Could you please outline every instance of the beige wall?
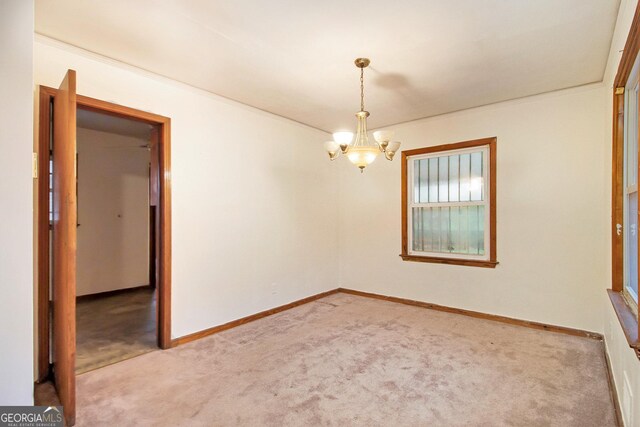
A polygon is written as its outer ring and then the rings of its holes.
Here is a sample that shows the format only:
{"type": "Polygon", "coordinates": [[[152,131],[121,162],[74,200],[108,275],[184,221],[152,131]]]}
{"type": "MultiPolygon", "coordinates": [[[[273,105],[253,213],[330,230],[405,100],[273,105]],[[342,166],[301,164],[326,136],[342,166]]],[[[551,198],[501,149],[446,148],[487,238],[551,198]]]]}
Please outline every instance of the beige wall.
{"type": "Polygon", "coordinates": [[[77,295],[82,295],[147,285],[149,277],[149,208],[148,191],[149,151],[139,146],[147,144],[146,140],[86,129],[78,128],[77,133],[78,159],[78,221],[77,290],[77,295]]]}
{"type": "MultiPolygon", "coordinates": [[[[41,38],[35,44],[35,83],[56,86],[67,68],[77,69],[79,93],[172,117],[173,136],[173,337],[179,336],[270,308],[338,285],[468,309],[605,333],[607,346],[613,364],[618,392],[623,400],[625,375],[636,403],[626,412],[627,425],[638,425],[639,365],[624,340],[605,293],[610,283],[610,93],[611,65],[604,83],[449,114],[393,127],[406,149],[492,136],[498,137],[498,268],[488,269],[404,262],[400,260],[400,163],[380,159],[362,174],[344,159],[329,164],[320,144],[327,134],[216,96],[41,38]]],[[[626,36],[636,0],[623,1],[609,65],[614,64],[626,36]]]]}
{"type": "Polygon", "coordinates": [[[33,233],[33,186],[31,169],[33,138],[33,83],[32,76],[33,56],[32,52],[34,8],[32,0],[7,0],[0,3],[0,130],[0,198],[2,205],[0,217],[0,326],[0,405],[33,405],[33,399],[33,233]]]}
{"type": "Polygon", "coordinates": [[[401,261],[400,161],[388,162],[381,158],[362,174],[345,161],[341,175],[340,215],[341,281],[342,286],[383,294],[387,294],[465,309],[593,331],[602,332],[601,297],[608,279],[604,261],[608,255],[606,244],[609,201],[606,197],[606,183],[603,179],[605,165],[604,92],[602,85],[598,84],[502,103],[393,126],[404,150],[493,136],[497,137],[497,256],[500,264],[494,269],[401,261]]]}
{"type": "Polygon", "coordinates": [[[337,260],[337,170],[326,159],[322,146],[327,134],[306,126],[116,62],[37,36],[34,47],[35,83],[56,87],[68,68],[76,69],[78,93],[170,117],[172,133],[172,337],[182,336],[337,287],[338,283],[337,260]]]}
{"type": "MultiPolygon", "coordinates": [[[[608,297],[602,294],[602,304],[604,312],[604,331],[606,348],[611,362],[616,390],[620,401],[624,420],[626,426],[640,426],[640,362],[629,347],[608,297]]],[[[612,96],[613,82],[631,24],[637,4],[637,0],[623,0],[620,6],[616,28],[611,46],[610,54],[604,79],[606,109],[604,113],[605,129],[605,139],[604,143],[607,150],[603,161],[606,165],[606,173],[603,179],[607,184],[607,197],[610,201],[611,176],[612,116],[613,107],[612,96]]],[[[610,288],[610,276],[611,268],[610,257],[606,257],[606,262],[608,275],[606,283],[610,288]]],[[[611,245],[611,234],[607,233],[607,247],[610,252],[611,245]]],[[[610,216],[606,219],[610,221],[610,216]]]]}

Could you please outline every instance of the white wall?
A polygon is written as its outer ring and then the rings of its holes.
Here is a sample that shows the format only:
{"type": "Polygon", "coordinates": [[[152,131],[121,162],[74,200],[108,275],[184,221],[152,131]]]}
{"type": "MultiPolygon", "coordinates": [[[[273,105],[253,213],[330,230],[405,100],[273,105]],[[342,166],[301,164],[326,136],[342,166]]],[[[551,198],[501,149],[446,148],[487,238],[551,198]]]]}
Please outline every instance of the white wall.
{"type": "Polygon", "coordinates": [[[172,121],[172,300],[172,336],[177,337],[207,328],[337,287],[338,283],[337,191],[338,171],[327,159],[321,144],[327,134],[308,127],[178,83],[60,44],[38,37],[34,46],[35,83],[56,87],[68,68],[76,69],[78,90],[81,94],[168,116],[172,121]]]}
{"type": "MultiPolygon", "coordinates": [[[[629,347],[610,301],[606,294],[602,294],[602,305],[605,315],[604,323],[605,343],[612,367],[615,385],[623,414],[624,421],[626,426],[640,426],[640,362],[629,347]]],[[[613,107],[611,92],[613,88],[613,83],[637,4],[637,0],[622,0],[620,7],[616,27],[611,46],[610,53],[604,79],[606,108],[604,113],[605,129],[605,139],[604,144],[607,150],[603,159],[606,169],[603,179],[607,185],[607,200],[610,200],[611,180],[612,115],[613,107]]],[[[610,287],[611,262],[610,257],[606,257],[606,262],[608,278],[606,287],[610,287]]],[[[607,249],[611,250],[611,235],[607,232],[607,249]]],[[[611,219],[609,211],[609,226],[611,219]]]]}
{"type": "MultiPolygon", "coordinates": [[[[393,126],[406,149],[492,136],[498,137],[498,267],[494,269],[402,262],[400,257],[400,162],[380,159],[362,174],[345,160],[329,163],[320,145],[326,134],[189,87],[44,39],[35,42],[35,83],[57,86],[67,68],[77,69],[79,93],[172,117],[173,151],[173,337],[177,337],[316,293],[340,286],[437,303],[450,306],[605,333],[619,391],[626,371],[638,401],[638,362],[624,342],[604,291],[610,284],[610,139],[611,131],[610,66],[604,83],[503,103],[393,126]]],[[[610,62],[624,41],[636,0],[623,1],[610,62]],[[617,33],[626,25],[623,37],[617,33]]]]}
{"type": "Polygon", "coordinates": [[[613,377],[625,425],[629,427],[635,427],[640,426],[640,362],[634,352],[629,346],[612,305],[607,297],[605,308],[606,312],[605,325],[605,343],[613,373],[613,377]]]}
{"type": "Polygon", "coordinates": [[[609,256],[607,238],[609,201],[605,196],[607,183],[603,181],[606,154],[604,125],[605,95],[604,86],[598,84],[502,103],[393,126],[403,150],[488,137],[497,136],[497,257],[500,264],[494,269],[401,261],[400,154],[392,163],[380,158],[362,174],[346,161],[342,168],[340,203],[340,236],[341,286],[505,316],[600,332],[602,328],[601,301],[608,278],[604,260],[609,256]]]}
{"type": "Polygon", "coordinates": [[[33,141],[33,82],[32,78],[33,56],[32,48],[34,21],[34,6],[32,0],[8,0],[0,2],[0,82],[0,163],[0,198],[2,205],[0,216],[0,293],[0,379],[0,405],[33,405],[33,231],[33,187],[31,165],[33,141]]]}
{"type": "Polygon", "coordinates": [[[80,225],[77,232],[77,295],[84,295],[145,285],[149,285],[149,164],[150,156],[148,150],[140,147],[150,141],[101,131],[77,128],[78,171],[78,221],[80,225]]]}

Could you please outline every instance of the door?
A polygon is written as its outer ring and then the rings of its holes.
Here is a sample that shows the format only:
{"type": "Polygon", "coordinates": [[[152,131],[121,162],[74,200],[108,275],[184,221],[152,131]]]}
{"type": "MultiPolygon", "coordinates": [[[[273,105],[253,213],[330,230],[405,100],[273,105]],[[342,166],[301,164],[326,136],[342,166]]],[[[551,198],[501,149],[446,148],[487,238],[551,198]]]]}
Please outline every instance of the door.
{"type": "Polygon", "coordinates": [[[55,96],[53,106],[53,227],[52,264],[53,318],[52,330],[53,338],[53,364],[55,385],[62,404],[67,425],[72,426],[75,422],[76,397],[75,382],[76,324],[75,300],[76,294],[76,221],[77,217],[76,170],[76,72],[69,69],[55,96]]]}

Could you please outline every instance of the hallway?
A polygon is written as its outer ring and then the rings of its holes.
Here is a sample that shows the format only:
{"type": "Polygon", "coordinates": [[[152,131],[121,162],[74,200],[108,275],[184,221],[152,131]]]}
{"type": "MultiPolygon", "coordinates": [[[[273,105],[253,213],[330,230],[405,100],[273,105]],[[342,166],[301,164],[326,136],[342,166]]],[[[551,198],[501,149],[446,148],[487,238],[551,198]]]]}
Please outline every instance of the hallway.
{"type": "Polygon", "coordinates": [[[76,375],[134,357],[157,349],[155,317],[156,297],[153,289],[146,287],[129,290],[112,295],[95,297],[80,297],[77,303],[77,338],[76,375]]]}

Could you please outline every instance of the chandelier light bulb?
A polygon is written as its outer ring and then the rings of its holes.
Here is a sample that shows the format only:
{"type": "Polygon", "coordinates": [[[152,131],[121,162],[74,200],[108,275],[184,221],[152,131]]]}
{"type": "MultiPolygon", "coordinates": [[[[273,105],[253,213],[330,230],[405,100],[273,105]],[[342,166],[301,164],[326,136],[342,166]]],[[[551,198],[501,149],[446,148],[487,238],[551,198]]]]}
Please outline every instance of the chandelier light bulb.
{"type": "Polygon", "coordinates": [[[389,143],[393,138],[395,134],[395,132],[394,131],[386,130],[380,130],[373,133],[374,138],[378,144],[384,152],[386,148],[389,143]]]}
{"type": "Polygon", "coordinates": [[[390,142],[386,148],[385,152],[385,156],[387,159],[391,161],[399,148],[401,144],[399,141],[392,141],[394,142],[390,142]]]}
{"type": "Polygon", "coordinates": [[[334,141],[325,141],[324,146],[325,150],[329,153],[330,160],[334,160],[337,158],[340,153],[340,148],[339,144],[334,141]]]}
{"type": "Polygon", "coordinates": [[[333,134],[334,141],[339,145],[343,153],[346,153],[349,145],[353,142],[353,138],[354,134],[352,132],[340,131],[333,134]]]}

